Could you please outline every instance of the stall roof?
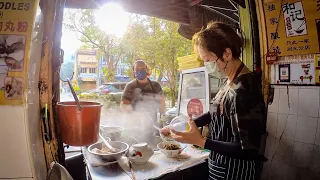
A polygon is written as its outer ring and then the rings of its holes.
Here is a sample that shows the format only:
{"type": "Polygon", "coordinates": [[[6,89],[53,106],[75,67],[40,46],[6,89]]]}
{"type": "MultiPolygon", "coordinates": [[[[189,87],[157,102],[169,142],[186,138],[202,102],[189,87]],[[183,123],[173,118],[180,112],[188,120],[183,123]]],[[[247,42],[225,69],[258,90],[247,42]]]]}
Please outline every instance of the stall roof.
{"type": "Polygon", "coordinates": [[[179,33],[184,37],[190,39],[194,33],[200,30],[202,26],[206,25],[206,23],[212,20],[216,20],[224,22],[231,24],[237,24],[239,18],[237,15],[237,6],[230,0],[66,0],[66,8],[81,8],[86,9],[97,8],[107,2],[116,2],[121,4],[125,10],[131,13],[143,14],[144,15],[156,17],[180,23],[179,33]]]}

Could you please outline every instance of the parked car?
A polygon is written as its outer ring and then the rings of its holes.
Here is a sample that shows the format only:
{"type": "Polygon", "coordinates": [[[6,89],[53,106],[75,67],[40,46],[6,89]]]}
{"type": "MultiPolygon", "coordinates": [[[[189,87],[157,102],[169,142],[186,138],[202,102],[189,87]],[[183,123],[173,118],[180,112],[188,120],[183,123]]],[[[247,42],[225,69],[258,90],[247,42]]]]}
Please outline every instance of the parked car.
{"type": "Polygon", "coordinates": [[[102,94],[115,93],[120,92],[122,91],[112,85],[106,84],[108,85],[103,85],[98,88],[99,93],[102,94]]]}
{"type": "Polygon", "coordinates": [[[165,114],[167,115],[176,116],[177,114],[177,106],[173,107],[167,110],[165,114]]]}
{"type": "Polygon", "coordinates": [[[128,82],[110,82],[108,83],[103,84],[105,85],[109,85],[114,87],[121,91],[123,91],[125,87],[128,82]]]}
{"type": "Polygon", "coordinates": [[[82,95],[89,94],[103,94],[103,95],[111,93],[118,93],[122,91],[118,89],[112,85],[108,85],[108,84],[106,85],[102,85],[96,89],[94,89],[81,93],[82,95]]]}

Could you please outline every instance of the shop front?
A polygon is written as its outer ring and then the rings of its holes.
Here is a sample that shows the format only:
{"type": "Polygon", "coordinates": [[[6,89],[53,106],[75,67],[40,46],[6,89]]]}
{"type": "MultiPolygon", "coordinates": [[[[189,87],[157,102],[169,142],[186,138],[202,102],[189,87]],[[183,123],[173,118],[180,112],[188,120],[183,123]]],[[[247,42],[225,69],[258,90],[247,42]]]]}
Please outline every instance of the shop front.
{"type": "MultiPolygon", "coordinates": [[[[251,0],[241,1],[197,0],[193,1],[177,0],[170,3],[156,0],[139,1],[119,0],[127,11],[166,19],[180,23],[179,33],[183,36],[190,39],[194,33],[198,31],[210,21],[217,20],[230,24],[237,29],[245,44],[241,59],[249,68],[260,76],[266,103],[268,104],[267,125],[268,136],[264,155],[269,159],[264,165],[261,179],[320,179],[320,38],[320,5],[318,0],[269,0],[257,1],[251,0]]],[[[104,4],[104,0],[93,1],[89,0],[42,0],[31,3],[12,2],[0,3],[0,16],[4,19],[0,23],[0,48],[1,52],[0,65],[0,113],[5,115],[0,120],[0,144],[4,147],[0,151],[0,179],[45,179],[47,172],[50,167],[51,162],[58,162],[65,166],[64,148],[60,133],[57,109],[60,89],[59,68],[62,62],[62,54],[60,48],[62,28],[63,11],[65,7],[74,8],[96,8],[104,4]],[[5,52],[14,44],[19,45],[20,49],[14,49],[15,55],[10,56],[10,52],[5,52]]],[[[215,95],[220,83],[206,73],[203,67],[192,69],[185,69],[181,72],[178,113],[187,115],[187,105],[190,100],[195,98],[199,99],[203,111],[207,111],[210,99],[215,95]],[[189,82],[194,79],[198,82],[193,84],[189,82]]],[[[158,170],[157,172],[147,169],[136,169],[139,177],[168,175],[161,178],[173,179],[206,175],[207,170],[206,161],[209,152],[196,149],[201,160],[180,166],[173,166],[169,163],[160,166],[170,168],[161,174],[157,163],[150,166],[158,170]]],[[[93,167],[89,163],[88,168],[92,180],[105,179],[133,179],[133,173],[123,165],[93,167]]],[[[154,143],[158,140],[151,140],[150,145],[154,147],[154,143]]]]}
{"type": "Polygon", "coordinates": [[[319,56],[320,48],[319,35],[320,1],[310,0],[295,1],[289,0],[266,0],[257,2],[258,15],[260,28],[261,55],[264,63],[263,73],[264,86],[266,94],[272,101],[268,101],[269,106],[268,109],[267,128],[269,133],[266,146],[266,156],[269,160],[264,166],[263,179],[319,179],[320,166],[319,161],[320,124],[319,117],[319,56]]]}

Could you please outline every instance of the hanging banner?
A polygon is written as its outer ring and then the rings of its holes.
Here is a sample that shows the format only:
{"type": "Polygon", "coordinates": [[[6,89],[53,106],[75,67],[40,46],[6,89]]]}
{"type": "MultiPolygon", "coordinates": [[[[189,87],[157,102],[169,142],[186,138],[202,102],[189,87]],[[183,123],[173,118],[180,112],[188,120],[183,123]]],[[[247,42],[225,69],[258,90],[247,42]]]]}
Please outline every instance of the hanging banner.
{"type": "Polygon", "coordinates": [[[31,37],[34,25],[38,1],[36,0],[9,0],[5,2],[0,2],[0,105],[18,105],[23,103],[27,86],[28,63],[30,56],[30,51],[31,37]]]}
{"type": "Polygon", "coordinates": [[[264,4],[264,8],[266,23],[268,39],[268,46],[270,51],[278,52],[278,56],[283,56],[305,54],[314,54],[320,52],[320,46],[319,48],[320,40],[320,0],[285,0],[281,1],[280,0],[276,1],[270,1],[264,4]]]}

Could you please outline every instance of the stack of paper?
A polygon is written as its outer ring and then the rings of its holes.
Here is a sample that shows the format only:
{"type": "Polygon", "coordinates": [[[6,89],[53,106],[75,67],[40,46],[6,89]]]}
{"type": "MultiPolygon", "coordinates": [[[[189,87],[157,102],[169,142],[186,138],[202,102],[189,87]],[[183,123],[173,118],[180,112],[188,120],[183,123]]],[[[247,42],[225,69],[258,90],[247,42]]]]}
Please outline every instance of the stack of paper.
{"type": "Polygon", "coordinates": [[[178,60],[179,69],[178,70],[180,71],[188,69],[196,68],[201,67],[203,66],[203,62],[198,58],[196,54],[192,54],[192,55],[185,56],[177,58],[178,60]]]}

